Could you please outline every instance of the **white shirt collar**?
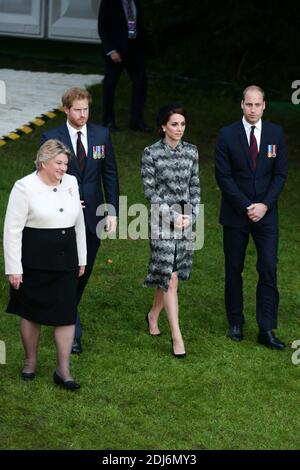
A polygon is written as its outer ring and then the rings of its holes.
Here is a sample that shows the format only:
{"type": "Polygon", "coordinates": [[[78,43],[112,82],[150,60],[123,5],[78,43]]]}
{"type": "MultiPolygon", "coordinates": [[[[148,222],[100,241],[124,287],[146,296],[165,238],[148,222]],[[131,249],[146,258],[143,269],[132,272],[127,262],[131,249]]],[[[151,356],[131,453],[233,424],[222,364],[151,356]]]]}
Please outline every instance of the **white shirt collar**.
{"type": "Polygon", "coordinates": [[[87,127],[86,123],[81,129],[75,129],[68,121],[66,122],[69,133],[72,139],[73,138],[76,136],[77,139],[77,132],[80,131],[84,137],[87,137],[87,127]]]}
{"type": "Polygon", "coordinates": [[[242,121],[245,128],[247,130],[250,132],[253,125],[255,125],[255,128],[261,132],[262,126],[262,121],[260,118],[255,124],[251,124],[246,120],[244,116],[243,115],[242,121]]]}

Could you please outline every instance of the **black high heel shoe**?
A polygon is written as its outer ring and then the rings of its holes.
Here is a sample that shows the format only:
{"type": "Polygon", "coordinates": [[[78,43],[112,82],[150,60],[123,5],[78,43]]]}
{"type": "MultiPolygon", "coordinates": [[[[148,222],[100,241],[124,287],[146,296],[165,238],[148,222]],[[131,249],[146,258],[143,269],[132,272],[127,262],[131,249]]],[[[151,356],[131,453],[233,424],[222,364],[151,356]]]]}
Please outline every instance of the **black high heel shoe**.
{"type": "MultiPolygon", "coordinates": [[[[148,326],[149,327],[150,327],[148,314],[147,312],[145,319],[148,326]]],[[[151,336],[161,336],[161,333],[155,334],[150,333],[150,330],[149,333],[151,336]]]]}
{"type": "Polygon", "coordinates": [[[55,384],[59,385],[68,390],[74,391],[75,390],[80,388],[80,385],[73,380],[64,381],[55,371],[53,375],[53,379],[55,384]]]}
{"type": "Polygon", "coordinates": [[[175,353],[173,347],[173,339],[171,339],[172,351],[173,356],[179,359],[182,359],[186,357],[186,353],[182,353],[178,354],[175,353]]]}
{"type": "Polygon", "coordinates": [[[36,378],[34,377],[36,376],[35,372],[31,372],[29,373],[22,371],[21,372],[21,376],[23,380],[30,381],[36,378]]]}

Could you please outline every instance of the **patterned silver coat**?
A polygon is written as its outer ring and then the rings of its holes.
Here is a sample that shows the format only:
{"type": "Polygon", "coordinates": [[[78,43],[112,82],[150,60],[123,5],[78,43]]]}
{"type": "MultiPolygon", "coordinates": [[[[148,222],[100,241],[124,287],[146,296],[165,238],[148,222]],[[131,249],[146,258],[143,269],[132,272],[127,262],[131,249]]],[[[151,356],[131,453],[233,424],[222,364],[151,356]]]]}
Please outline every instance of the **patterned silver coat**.
{"type": "Polygon", "coordinates": [[[167,291],[176,257],[176,269],[179,279],[186,280],[190,277],[194,244],[191,240],[192,229],[181,231],[174,229],[174,221],[184,205],[184,213],[190,213],[194,224],[199,212],[200,196],[199,171],[198,151],[195,145],[182,141],[174,149],[163,140],[161,140],[144,149],[142,160],[142,167],[141,172],[145,196],[151,202],[150,213],[150,237],[151,255],[149,265],[148,274],[144,282],[145,287],[157,286],[167,291]]]}

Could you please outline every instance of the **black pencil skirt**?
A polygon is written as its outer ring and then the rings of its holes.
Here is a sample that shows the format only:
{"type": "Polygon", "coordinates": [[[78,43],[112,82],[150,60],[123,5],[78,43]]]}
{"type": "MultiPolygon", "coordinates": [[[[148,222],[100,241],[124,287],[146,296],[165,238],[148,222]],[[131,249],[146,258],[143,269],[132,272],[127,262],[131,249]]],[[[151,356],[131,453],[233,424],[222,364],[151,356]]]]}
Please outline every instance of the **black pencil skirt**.
{"type": "Polygon", "coordinates": [[[33,322],[45,325],[59,326],[75,324],[77,312],[77,295],[78,269],[67,271],[52,271],[24,268],[23,278],[23,282],[18,290],[14,289],[10,286],[10,299],[7,308],[7,313],[13,313],[33,322]]]}
{"type": "Polygon", "coordinates": [[[10,298],[7,308],[7,313],[13,313],[33,322],[46,325],[58,326],[75,324],[77,311],[78,262],[75,227],[59,229],[40,229],[25,227],[22,236],[22,251],[23,281],[17,291],[10,286],[10,298]]]}

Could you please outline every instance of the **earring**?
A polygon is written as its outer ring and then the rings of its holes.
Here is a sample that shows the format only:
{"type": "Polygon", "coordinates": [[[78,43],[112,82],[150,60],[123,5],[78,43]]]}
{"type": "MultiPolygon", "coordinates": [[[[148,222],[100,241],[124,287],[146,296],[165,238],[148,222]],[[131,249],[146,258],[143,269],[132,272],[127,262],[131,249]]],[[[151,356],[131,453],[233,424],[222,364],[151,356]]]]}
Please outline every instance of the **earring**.
{"type": "Polygon", "coordinates": [[[163,128],[163,132],[167,131],[165,130],[167,129],[163,128]]]}

